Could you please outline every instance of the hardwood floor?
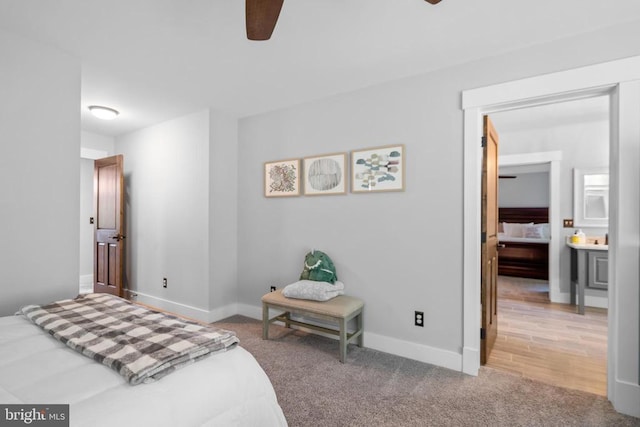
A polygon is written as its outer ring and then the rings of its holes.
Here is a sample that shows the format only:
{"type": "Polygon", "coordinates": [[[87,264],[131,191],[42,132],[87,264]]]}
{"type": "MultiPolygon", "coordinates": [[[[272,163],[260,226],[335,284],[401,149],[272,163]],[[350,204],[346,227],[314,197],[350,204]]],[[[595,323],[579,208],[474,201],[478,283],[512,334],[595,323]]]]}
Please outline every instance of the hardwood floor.
{"type": "Polygon", "coordinates": [[[546,281],[499,276],[498,285],[498,336],[486,366],[515,373],[523,377],[555,385],[589,392],[606,396],[607,330],[607,309],[586,307],[584,316],[577,314],[575,306],[564,304],[550,303],[548,297],[548,285],[546,281]]]}

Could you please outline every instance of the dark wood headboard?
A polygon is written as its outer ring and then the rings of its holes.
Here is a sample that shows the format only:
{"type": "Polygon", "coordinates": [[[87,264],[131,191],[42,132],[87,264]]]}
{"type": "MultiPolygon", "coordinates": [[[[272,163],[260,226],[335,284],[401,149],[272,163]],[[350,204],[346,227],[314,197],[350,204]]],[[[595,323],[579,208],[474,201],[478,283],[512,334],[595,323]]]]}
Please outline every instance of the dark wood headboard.
{"type": "Polygon", "coordinates": [[[499,207],[499,222],[516,223],[549,223],[548,212],[548,208],[513,208],[499,207]]]}

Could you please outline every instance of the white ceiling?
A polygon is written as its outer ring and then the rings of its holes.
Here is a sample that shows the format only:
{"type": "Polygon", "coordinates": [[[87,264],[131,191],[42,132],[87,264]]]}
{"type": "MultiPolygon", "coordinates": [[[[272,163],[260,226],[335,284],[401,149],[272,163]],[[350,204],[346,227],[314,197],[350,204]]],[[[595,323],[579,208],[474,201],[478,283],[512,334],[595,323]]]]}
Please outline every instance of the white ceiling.
{"type": "Polygon", "coordinates": [[[521,48],[640,19],[640,0],[547,0],[525,1],[503,0],[444,0],[434,7],[423,0],[286,0],[272,40],[264,42],[251,42],[246,39],[244,28],[244,0],[37,0],[0,0],[0,28],[55,46],[80,59],[82,64],[82,129],[108,135],[117,135],[204,108],[211,107],[244,116],[276,109],[521,48]],[[112,122],[100,122],[89,115],[85,107],[91,104],[108,105],[121,111],[121,116],[112,122]]]}

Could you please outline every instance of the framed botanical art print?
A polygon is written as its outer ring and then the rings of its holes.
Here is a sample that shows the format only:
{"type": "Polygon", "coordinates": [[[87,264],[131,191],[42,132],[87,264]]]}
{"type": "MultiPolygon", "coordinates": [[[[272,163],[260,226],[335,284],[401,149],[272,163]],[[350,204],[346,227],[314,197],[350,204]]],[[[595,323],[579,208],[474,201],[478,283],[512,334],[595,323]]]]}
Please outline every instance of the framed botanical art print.
{"type": "Polygon", "coordinates": [[[264,163],[264,193],[265,197],[277,197],[300,196],[300,159],[289,159],[264,163]]]}
{"type": "Polygon", "coordinates": [[[326,195],[345,194],[347,189],[346,178],[347,157],[346,153],[336,153],[304,158],[304,195],[326,195]]]}
{"type": "Polygon", "coordinates": [[[353,151],[351,154],[351,191],[354,193],[373,192],[394,191],[404,191],[405,169],[405,152],[404,145],[392,145],[353,151]]]}

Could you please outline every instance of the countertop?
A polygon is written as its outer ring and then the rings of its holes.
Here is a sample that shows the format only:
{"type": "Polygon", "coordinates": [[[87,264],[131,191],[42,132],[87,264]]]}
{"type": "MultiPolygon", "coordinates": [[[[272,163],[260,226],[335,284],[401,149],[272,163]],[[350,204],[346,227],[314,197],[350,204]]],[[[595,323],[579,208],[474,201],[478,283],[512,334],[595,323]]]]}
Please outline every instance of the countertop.
{"type": "Polygon", "coordinates": [[[582,250],[595,250],[608,251],[608,246],[609,245],[588,243],[582,244],[571,243],[571,240],[570,242],[571,237],[567,237],[566,244],[568,246],[575,249],[582,250]]]}

